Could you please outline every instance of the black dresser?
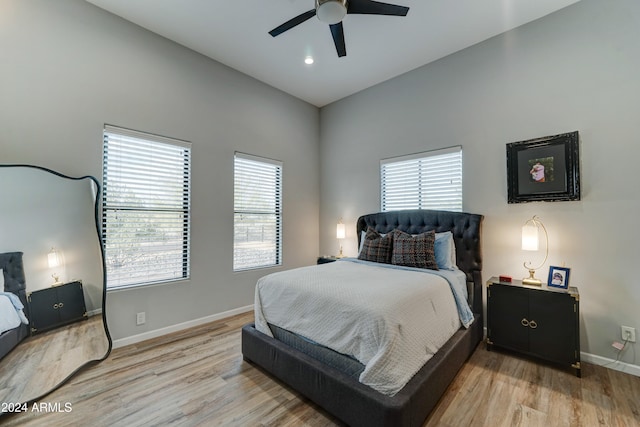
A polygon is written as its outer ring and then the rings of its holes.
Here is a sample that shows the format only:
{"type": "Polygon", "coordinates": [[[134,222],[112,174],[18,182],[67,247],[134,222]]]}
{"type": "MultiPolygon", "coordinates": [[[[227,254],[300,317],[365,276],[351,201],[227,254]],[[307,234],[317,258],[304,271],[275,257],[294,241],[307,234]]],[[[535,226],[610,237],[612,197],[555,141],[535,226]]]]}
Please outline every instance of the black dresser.
{"type": "Polygon", "coordinates": [[[569,369],[574,369],[577,376],[581,377],[579,327],[579,294],[577,288],[562,289],[550,288],[545,285],[539,286],[524,285],[516,280],[510,283],[500,282],[498,278],[492,277],[487,283],[487,347],[490,351],[493,346],[500,347],[550,362],[569,369]]]}
{"type": "Polygon", "coordinates": [[[56,328],[67,324],[88,318],[82,285],[81,281],[75,281],[64,284],[34,291],[29,294],[28,299],[29,306],[30,326],[32,335],[56,328]]]}

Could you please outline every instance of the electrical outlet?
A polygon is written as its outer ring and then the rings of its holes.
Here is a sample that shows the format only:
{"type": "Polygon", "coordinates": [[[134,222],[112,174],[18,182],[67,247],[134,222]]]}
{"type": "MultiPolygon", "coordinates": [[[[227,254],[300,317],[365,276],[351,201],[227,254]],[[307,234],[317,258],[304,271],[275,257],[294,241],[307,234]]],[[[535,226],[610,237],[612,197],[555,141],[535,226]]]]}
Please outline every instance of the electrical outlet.
{"type": "Polygon", "coordinates": [[[621,326],[621,330],[622,338],[623,340],[631,342],[635,342],[636,340],[635,328],[627,326],[621,326]]]}
{"type": "Polygon", "coordinates": [[[146,320],[146,313],[144,312],[138,312],[136,316],[136,323],[137,325],[141,325],[145,324],[146,320]]]}

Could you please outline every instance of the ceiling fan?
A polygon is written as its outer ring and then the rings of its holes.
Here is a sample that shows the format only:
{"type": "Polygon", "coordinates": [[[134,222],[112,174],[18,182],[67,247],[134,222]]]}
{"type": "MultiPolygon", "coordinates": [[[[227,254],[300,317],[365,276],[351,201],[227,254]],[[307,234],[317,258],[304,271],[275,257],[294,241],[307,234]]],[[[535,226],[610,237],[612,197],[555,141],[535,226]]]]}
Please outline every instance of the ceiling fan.
{"type": "Polygon", "coordinates": [[[346,57],[346,50],[343,27],[342,21],[346,14],[364,14],[379,15],[406,16],[410,8],[408,7],[367,0],[315,0],[315,8],[299,15],[286,22],[270,31],[269,34],[275,37],[285,32],[315,16],[321,21],[329,24],[334,43],[339,57],[346,57]]]}

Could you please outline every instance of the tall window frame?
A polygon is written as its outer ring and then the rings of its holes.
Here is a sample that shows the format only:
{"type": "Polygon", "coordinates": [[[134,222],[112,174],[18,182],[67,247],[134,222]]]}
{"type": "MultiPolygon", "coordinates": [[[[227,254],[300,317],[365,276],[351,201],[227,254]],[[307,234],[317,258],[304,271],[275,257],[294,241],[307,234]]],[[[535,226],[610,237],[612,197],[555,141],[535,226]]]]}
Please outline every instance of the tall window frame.
{"type": "Polygon", "coordinates": [[[236,152],[234,156],[234,222],[233,271],[235,272],[282,265],[282,179],[283,163],[277,160],[236,152]]]}
{"type": "Polygon", "coordinates": [[[462,178],[462,146],[455,146],[447,148],[380,160],[380,202],[382,211],[386,211],[406,209],[435,209],[462,212],[463,199],[462,178]]]}
{"type": "Polygon", "coordinates": [[[107,290],[121,289],[190,279],[191,205],[191,143],[180,140],[105,124],[103,136],[103,158],[102,239],[105,251],[107,290]]]}

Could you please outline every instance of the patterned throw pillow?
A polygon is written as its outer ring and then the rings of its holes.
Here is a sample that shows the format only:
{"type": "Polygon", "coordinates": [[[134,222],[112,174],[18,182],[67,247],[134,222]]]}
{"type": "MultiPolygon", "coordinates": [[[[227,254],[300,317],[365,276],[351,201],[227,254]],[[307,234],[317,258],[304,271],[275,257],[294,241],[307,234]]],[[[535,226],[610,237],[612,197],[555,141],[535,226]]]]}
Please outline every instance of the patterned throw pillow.
{"type": "Polygon", "coordinates": [[[435,232],[432,230],[415,236],[396,230],[394,234],[393,248],[391,262],[392,264],[397,265],[427,269],[438,270],[434,252],[435,232]]]}
{"type": "Polygon", "coordinates": [[[357,259],[375,262],[390,264],[391,262],[393,239],[394,232],[387,233],[384,237],[377,232],[373,228],[369,227],[364,238],[362,248],[357,259]]]}

